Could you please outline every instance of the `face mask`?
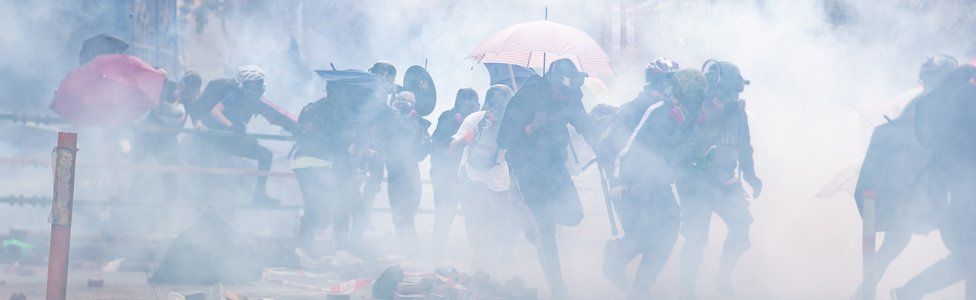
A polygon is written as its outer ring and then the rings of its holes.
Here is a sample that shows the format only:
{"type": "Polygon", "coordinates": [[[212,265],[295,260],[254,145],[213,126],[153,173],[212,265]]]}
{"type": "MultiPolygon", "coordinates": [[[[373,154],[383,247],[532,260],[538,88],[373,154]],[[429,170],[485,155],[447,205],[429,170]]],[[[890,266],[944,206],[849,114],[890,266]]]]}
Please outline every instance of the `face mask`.
{"type": "Polygon", "coordinates": [[[406,114],[412,111],[413,109],[413,105],[410,101],[405,101],[397,100],[392,105],[394,109],[401,113],[406,114]]]}
{"type": "Polygon", "coordinates": [[[561,83],[564,87],[568,87],[566,88],[572,87],[572,80],[568,77],[566,77],[564,76],[561,83]]]}

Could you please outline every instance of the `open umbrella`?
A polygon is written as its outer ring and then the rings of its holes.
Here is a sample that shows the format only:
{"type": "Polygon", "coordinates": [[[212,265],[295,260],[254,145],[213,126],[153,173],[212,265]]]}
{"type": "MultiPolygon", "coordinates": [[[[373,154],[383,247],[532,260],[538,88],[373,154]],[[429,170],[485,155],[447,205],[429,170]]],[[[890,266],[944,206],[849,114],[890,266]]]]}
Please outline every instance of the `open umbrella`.
{"type": "Polygon", "coordinates": [[[510,64],[496,63],[484,63],[485,68],[489,71],[490,85],[499,84],[503,84],[515,90],[524,85],[534,76],[539,76],[534,70],[523,66],[510,64]]]}
{"type": "Polygon", "coordinates": [[[77,126],[107,126],[118,125],[133,121],[158,105],[166,78],[166,74],[133,56],[115,54],[98,56],[70,73],[63,79],[55,93],[50,108],[70,123],[77,126]]]}
{"type": "Polygon", "coordinates": [[[100,34],[85,40],[82,45],[82,48],[79,54],[79,65],[82,65],[88,62],[96,56],[110,54],[122,54],[130,46],[125,42],[112,36],[104,34],[100,34]]]}
{"type": "Polygon", "coordinates": [[[596,41],[586,33],[573,27],[546,20],[513,25],[496,32],[470,53],[468,57],[479,63],[500,63],[516,65],[531,68],[543,68],[547,63],[564,58],[572,60],[582,71],[595,75],[613,75],[613,70],[609,58],[596,41]]]}

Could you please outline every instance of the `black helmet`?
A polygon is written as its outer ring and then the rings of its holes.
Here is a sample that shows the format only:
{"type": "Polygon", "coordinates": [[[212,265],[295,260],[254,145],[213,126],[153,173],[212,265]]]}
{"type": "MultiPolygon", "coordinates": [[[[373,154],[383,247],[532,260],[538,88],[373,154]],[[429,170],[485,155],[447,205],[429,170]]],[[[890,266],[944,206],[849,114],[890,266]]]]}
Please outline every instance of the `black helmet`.
{"type": "Polygon", "coordinates": [[[943,78],[951,72],[958,66],[958,62],[954,57],[947,55],[936,55],[927,58],[923,64],[920,67],[918,78],[920,82],[923,86],[931,84],[943,78]]]}
{"type": "Polygon", "coordinates": [[[745,86],[750,84],[751,82],[742,77],[740,69],[734,64],[724,61],[718,61],[713,59],[705,62],[702,68],[702,71],[708,81],[710,87],[714,88],[738,93],[743,91],[745,86]]]}
{"type": "Polygon", "coordinates": [[[368,71],[371,73],[375,74],[392,81],[392,79],[396,77],[397,72],[394,65],[386,61],[381,60],[374,63],[372,67],[368,71]]]}

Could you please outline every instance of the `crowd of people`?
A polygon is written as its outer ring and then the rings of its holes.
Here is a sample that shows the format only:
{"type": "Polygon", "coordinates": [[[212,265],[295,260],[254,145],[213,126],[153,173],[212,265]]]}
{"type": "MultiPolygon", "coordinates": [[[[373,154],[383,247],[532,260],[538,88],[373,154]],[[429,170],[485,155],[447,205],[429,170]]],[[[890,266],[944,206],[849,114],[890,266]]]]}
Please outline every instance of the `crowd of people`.
{"type": "MultiPolygon", "coordinates": [[[[194,129],[245,132],[249,121],[257,114],[293,134],[296,143],[289,156],[305,202],[299,230],[299,252],[313,251],[315,234],[331,226],[335,251],[355,253],[366,226],[369,210],[385,179],[395,232],[404,249],[421,249],[415,221],[422,190],[420,162],[430,155],[435,217],[430,249],[436,256],[445,248],[459,205],[464,216],[474,269],[491,269],[498,258],[511,253],[518,236],[523,235],[534,245],[553,295],[558,299],[570,295],[562,275],[556,236],[557,226],[576,226],[583,218],[582,203],[566,163],[572,153],[571,139],[577,134],[590,145],[625,233],[606,242],[603,273],[617,287],[639,298],[646,295],[670,255],[680,232],[687,241],[681,252],[682,295],[693,298],[698,267],[701,263],[712,213],[718,214],[731,228],[715,283],[723,292],[732,293],[731,274],[736,263],[749,246],[749,227],[752,221],[741,180],[747,182],[756,197],[763,187],[755,172],[745,104],[738,96],[750,82],[744,79],[736,65],[723,61],[708,61],[702,69],[682,69],[668,58],[658,58],[646,67],[646,84],[637,98],[617,108],[603,104],[589,113],[584,108],[582,86],[587,76],[569,59],[553,61],[544,75],[530,77],[517,87],[497,83],[489,88],[483,100],[473,88],[459,88],[452,108],[441,113],[431,135],[427,115],[429,103],[420,100],[433,83],[411,81],[412,89],[395,84],[396,67],[380,60],[367,71],[326,71],[326,96],[305,106],[295,120],[264,98],[265,76],[258,66],[241,66],[236,78],[213,79],[204,86],[198,73],[188,71],[178,82],[171,84],[169,96],[143,120],[159,126],[182,127],[187,116],[194,129]],[[625,274],[626,266],[639,255],[643,258],[632,280],[625,274]]],[[[269,171],[273,153],[245,134],[200,137],[208,155],[236,156],[257,161],[259,171],[269,171]]],[[[172,134],[154,133],[143,137],[161,160],[171,159],[176,140],[172,134]]],[[[253,198],[256,203],[271,204],[279,202],[266,194],[267,176],[258,176],[253,198]]],[[[207,155],[199,155],[197,163],[206,165],[207,155]]]]}
{"type": "MultiPolygon", "coordinates": [[[[583,218],[583,206],[566,162],[575,154],[572,141],[578,134],[591,148],[608,198],[624,232],[605,242],[602,272],[613,285],[637,299],[644,299],[671,255],[680,233],[684,240],[679,259],[680,297],[693,300],[713,213],[729,227],[713,284],[720,293],[733,295],[732,275],[738,261],[750,247],[750,198],[758,198],[764,187],[756,172],[745,101],[739,97],[750,83],[734,63],[709,59],[701,68],[680,68],[676,62],[664,57],[653,60],[645,69],[645,84],[636,98],[618,107],[600,105],[587,113],[582,102],[585,74],[569,59],[554,60],[545,73],[515,85],[497,84],[489,87],[483,100],[473,88],[458,89],[453,107],[441,113],[431,134],[432,82],[420,66],[411,67],[409,87],[395,84],[397,68],[380,60],[367,70],[326,71],[326,96],[305,106],[295,119],[264,98],[265,75],[258,66],[241,67],[236,78],[211,79],[201,91],[203,81],[196,72],[188,72],[178,81],[167,86],[166,98],[143,120],[159,126],[183,127],[186,117],[196,129],[245,133],[249,120],[258,115],[292,133],[296,141],[289,157],[305,203],[299,230],[299,251],[314,251],[316,234],[331,227],[334,250],[356,254],[374,200],[386,181],[393,226],[403,249],[422,249],[414,219],[422,197],[421,162],[429,156],[435,215],[429,250],[434,256],[443,254],[459,205],[464,216],[474,269],[491,269],[498,258],[508,255],[520,234],[534,245],[553,297],[564,298],[570,294],[562,276],[556,233],[558,226],[576,226],[583,218]],[[634,275],[627,275],[627,266],[640,256],[634,275]]],[[[900,298],[913,299],[963,278],[973,279],[972,218],[974,165],[971,131],[959,129],[971,124],[974,67],[958,65],[950,56],[934,56],[924,64],[919,78],[925,89],[900,116],[877,129],[911,133],[880,141],[877,131],[859,182],[857,197],[898,198],[898,209],[880,210],[881,230],[888,232],[875,270],[881,274],[914,234],[940,229],[951,255],[895,292],[900,298]],[[907,181],[890,168],[924,174],[907,181]],[[922,160],[898,159],[900,153],[922,160]]],[[[271,170],[272,152],[245,135],[225,135],[200,138],[209,155],[237,156],[257,161],[259,171],[271,170]]],[[[142,141],[161,160],[171,160],[177,139],[170,133],[147,133],[142,141]]],[[[257,176],[254,202],[273,205],[279,201],[266,195],[266,176],[257,176]]],[[[199,155],[197,163],[207,165],[207,155],[199,155]]],[[[876,282],[865,282],[861,289],[875,287],[876,282]]]]}

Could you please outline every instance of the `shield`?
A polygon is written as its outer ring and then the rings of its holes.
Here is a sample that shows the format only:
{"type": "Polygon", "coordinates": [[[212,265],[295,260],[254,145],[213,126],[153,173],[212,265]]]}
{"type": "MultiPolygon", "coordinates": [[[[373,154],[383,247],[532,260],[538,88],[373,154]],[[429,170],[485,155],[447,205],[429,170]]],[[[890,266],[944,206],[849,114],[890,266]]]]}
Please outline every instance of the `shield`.
{"type": "Polygon", "coordinates": [[[119,125],[131,122],[158,105],[166,78],[166,74],[133,56],[115,54],[98,56],[70,73],[63,79],[55,93],[50,108],[70,123],[77,126],[108,126],[119,125]]]}
{"type": "Polygon", "coordinates": [[[433,112],[436,102],[436,89],[431,76],[423,67],[415,65],[408,68],[404,74],[403,89],[414,94],[416,99],[415,108],[416,112],[422,116],[426,116],[433,112]]]}

